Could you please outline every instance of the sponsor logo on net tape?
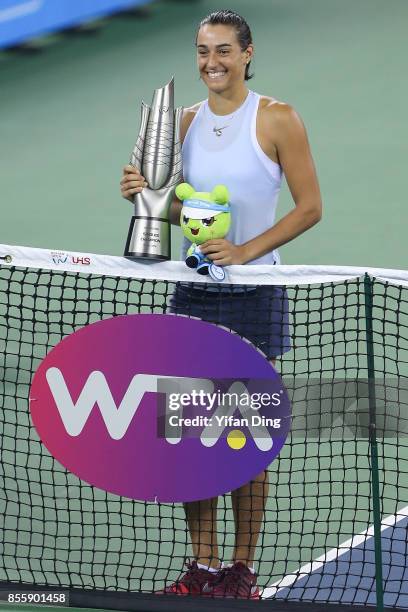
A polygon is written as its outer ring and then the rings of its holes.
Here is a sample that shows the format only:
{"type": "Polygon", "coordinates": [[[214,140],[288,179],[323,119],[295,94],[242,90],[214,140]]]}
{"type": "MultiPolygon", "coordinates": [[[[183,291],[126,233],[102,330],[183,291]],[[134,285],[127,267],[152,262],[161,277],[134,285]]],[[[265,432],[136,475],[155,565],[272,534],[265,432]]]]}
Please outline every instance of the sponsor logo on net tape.
{"type": "Polygon", "coordinates": [[[89,256],[75,255],[70,254],[63,251],[51,251],[51,258],[55,265],[63,264],[86,265],[91,265],[91,259],[89,256]]]}

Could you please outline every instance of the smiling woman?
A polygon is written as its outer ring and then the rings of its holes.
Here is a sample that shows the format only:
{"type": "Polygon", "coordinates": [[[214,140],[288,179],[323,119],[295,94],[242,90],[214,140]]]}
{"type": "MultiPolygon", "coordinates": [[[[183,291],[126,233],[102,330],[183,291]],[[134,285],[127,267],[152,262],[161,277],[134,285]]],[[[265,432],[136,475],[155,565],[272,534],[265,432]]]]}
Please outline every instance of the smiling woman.
{"type": "MultiPolygon", "coordinates": [[[[278,249],[317,223],[321,217],[321,200],[318,182],[304,126],[299,116],[291,106],[272,97],[259,94],[247,88],[254,49],[250,28],[244,18],[230,10],[220,10],[210,14],[200,22],[196,36],[197,64],[200,76],[207,89],[207,99],[184,110],[181,129],[183,168],[184,179],[198,192],[207,192],[218,184],[226,185],[230,194],[231,226],[225,238],[208,239],[200,247],[202,253],[217,266],[236,264],[280,264],[278,249]],[[294,201],[294,208],[276,224],[275,215],[283,174],[286,179],[294,201]]],[[[267,474],[263,471],[258,477],[232,493],[236,539],[231,566],[220,568],[217,541],[217,498],[184,504],[195,560],[177,582],[166,587],[163,592],[255,599],[260,597],[253,566],[255,551],[263,519],[268,490],[267,474]]],[[[252,341],[274,363],[276,358],[290,349],[288,326],[288,309],[285,289],[276,286],[246,289],[224,287],[213,294],[181,283],[170,301],[172,312],[219,323],[252,341]],[[249,294],[253,310],[257,312],[256,330],[249,328],[245,316],[249,294]]],[[[122,196],[130,199],[147,185],[145,179],[133,166],[126,166],[121,183],[122,196]]],[[[181,203],[175,198],[172,207],[172,223],[180,224],[181,203]]],[[[185,257],[190,242],[185,240],[182,257],[185,257]]]]}
{"type": "Polygon", "coordinates": [[[230,27],[229,19],[226,11],[217,13],[224,15],[214,20],[214,14],[210,15],[201,22],[196,39],[196,44],[198,56],[198,65],[201,75],[209,86],[215,83],[222,83],[225,88],[225,79],[233,76],[237,71],[241,80],[243,70],[245,81],[253,77],[248,73],[254,49],[251,31],[245,21],[237,19],[235,31],[230,27]],[[227,26],[223,29],[225,37],[225,42],[217,42],[213,25],[227,26]]]}

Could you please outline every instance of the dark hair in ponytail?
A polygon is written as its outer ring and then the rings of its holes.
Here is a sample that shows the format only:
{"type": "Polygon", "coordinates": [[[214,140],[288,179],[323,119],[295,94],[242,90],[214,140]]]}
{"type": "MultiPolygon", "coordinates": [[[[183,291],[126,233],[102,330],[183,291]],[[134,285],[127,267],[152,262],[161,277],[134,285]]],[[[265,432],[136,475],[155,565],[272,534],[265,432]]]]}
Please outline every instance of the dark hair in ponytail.
{"type": "MultiPolygon", "coordinates": [[[[203,25],[225,25],[233,27],[235,29],[238,41],[242,51],[245,51],[252,42],[252,34],[248,24],[244,18],[232,10],[226,9],[223,10],[215,11],[211,13],[200,22],[197,32],[196,39],[197,41],[198,32],[203,25]]],[[[253,76],[253,74],[249,74],[250,62],[246,65],[245,74],[245,80],[250,80],[253,76]]]]}

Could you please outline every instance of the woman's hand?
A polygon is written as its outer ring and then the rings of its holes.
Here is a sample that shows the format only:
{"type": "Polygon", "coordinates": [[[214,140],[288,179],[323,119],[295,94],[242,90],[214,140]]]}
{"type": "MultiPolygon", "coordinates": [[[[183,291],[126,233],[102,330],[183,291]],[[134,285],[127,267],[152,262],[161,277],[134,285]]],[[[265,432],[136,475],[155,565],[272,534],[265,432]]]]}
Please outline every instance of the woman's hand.
{"type": "Polygon", "coordinates": [[[225,239],[215,239],[207,241],[200,246],[201,252],[214,262],[214,264],[223,266],[230,265],[240,265],[246,263],[244,246],[238,246],[225,239]]]}
{"type": "Polygon", "coordinates": [[[142,191],[144,187],[148,186],[147,182],[138,169],[130,165],[126,165],[123,170],[123,176],[120,182],[121,189],[121,193],[122,197],[132,202],[133,202],[133,195],[142,191]]]}

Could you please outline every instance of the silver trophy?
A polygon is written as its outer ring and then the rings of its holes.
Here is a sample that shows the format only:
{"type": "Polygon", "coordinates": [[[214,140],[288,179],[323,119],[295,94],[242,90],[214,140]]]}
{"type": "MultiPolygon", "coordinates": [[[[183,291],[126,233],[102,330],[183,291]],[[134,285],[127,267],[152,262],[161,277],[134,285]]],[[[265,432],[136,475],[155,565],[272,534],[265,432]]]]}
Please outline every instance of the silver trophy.
{"type": "Polygon", "coordinates": [[[128,234],[124,256],[128,257],[166,260],[170,258],[170,233],[169,210],[174,195],[174,191],[182,176],[182,167],[180,133],[180,126],[183,107],[174,110],[174,78],[167,85],[155,91],[151,107],[142,102],[141,124],[137,141],[132,153],[130,163],[137,168],[146,179],[148,186],[134,196],[135,208],[128,234]]]}

